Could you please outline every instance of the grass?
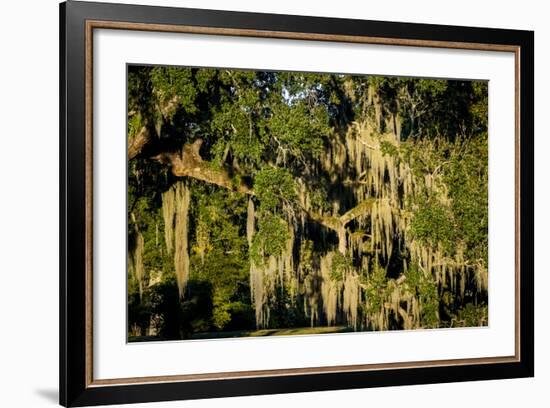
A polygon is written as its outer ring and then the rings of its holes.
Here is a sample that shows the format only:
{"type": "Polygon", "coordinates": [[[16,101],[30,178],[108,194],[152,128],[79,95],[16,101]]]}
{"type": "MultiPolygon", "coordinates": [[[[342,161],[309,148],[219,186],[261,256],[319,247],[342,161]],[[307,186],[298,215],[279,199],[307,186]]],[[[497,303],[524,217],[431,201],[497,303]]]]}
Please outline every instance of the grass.
{"type": "MultiPolygon", "coordinates": [[[[188,339],[212,339],[225,338],[248,337],[257,337],[280,336],[298,335],[327,334],[351,332],[354,329],[344,326],[332,326],[328,327],[309,327],[297,328],[275,329],[265,329],[249,331],[239,331],[211,332],[195,333],[188,339]]],[[[127,341],[132,342],[162,341],[162,338],[155,336],[130,336],[127,341]]]]}

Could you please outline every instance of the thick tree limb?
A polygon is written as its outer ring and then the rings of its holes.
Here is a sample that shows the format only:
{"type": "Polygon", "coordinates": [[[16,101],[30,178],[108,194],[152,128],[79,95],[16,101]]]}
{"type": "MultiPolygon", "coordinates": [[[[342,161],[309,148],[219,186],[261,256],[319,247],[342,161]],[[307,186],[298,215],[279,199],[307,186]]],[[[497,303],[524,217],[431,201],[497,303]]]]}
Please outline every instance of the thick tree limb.
{"type": "Polygon", "coordinates": [[[181,153],[177,152],[164,152],[152,158],[171,166],[171,170],[174,175],[178,177],[189,177],[245,194],[255,195],[253,190],[243,182],[237,182],[226,169],[218,168],[208,161],[204,161],[200,155],[199,151],[203,141],[199,139],[193,143],[184,145],[181,153]]]}
{"type": "Polygon", "coordinates": [[[138,132],[134,138],[128,143],[128,161],[136,157],[150,141],[152,137],[150,129],[148,126],[143,126],[138,132]]]}
{"type": "Polygon", "coordinates": [[[358,217],[369,213],[373,206],[378,199],[370,198],[363,201],[356,206],[349,210],[345,213],[339,218],[340,222],[345,226],[346,225],[353,220],[358,217]]]}
{"type": "Polygon", "coordinates": [[[343,227],[343,226],[338,217],[334,216],[327,215],[323,215],[314,211],[307,209],[302,205],[302,210],[306,213],[311,220],[316,222],[334,231],[337,231],[343,227]]]}
{"type": "MultiPolygon", "coordinates": [[[[245,194],[254,195],[253,189],[247,184],[232,177],[227,169],[216,167],[212,163],[203,160],[200,154],[200,148],[203,140],[199,139],[191,144],[185,144],[181,152],[162,152],[152,158],[158,161],[171,166],[171,170],[174,175],[180,177],[189,177],[245,194]]],[[[345,226],[354,219],[369,212],[374,204],[375,199],[367,199],[340,216],[323,215],[307,208],[303,204],[301,208],[311,220],[320,224],[336,232],[339,237],[340,245],[345,247],[346,243],[345,226]]],[[[139,130],[134,138],[128,143],[128,159],[131,160],[141,153],[153,138],[154,132],[153,127],[146,121],[143,127],[139,130]]],[[[174,96],[165,100],[156,106],[165,121],[177,108],[180,100],[178,96],[174,96]]],[[[160,129],[156,129],[158,134],[160,129]]]]}
{"type": "MultiPolygon", "coordinates": [[[[181,152],[164,152],[153,157],[153,159],[170,166],[173,174],[178,177],[189,177],[222,187],[234,191],[251,195],[255,195],[253,188],[242,181],[237,181],[226,169],[217,167],[211,163],[202,159],[200,152],[200,148],[203,140],[199,139],[191,144],[185,144],[181,152]]],[[[377,200],[373,198],[364,201],[340,216],[336,216],[324,215],[307,208],[303,205],[300,206],[310,219],[337,233],[339,241],[339,251],[345,254],[347,246],[347,236],[346,225],[358,217],[369,213],[377,200]]]]}
{"type": "MultiPolygon", "coordinates": [[[[146,145],[150,143],[153,138],[153,128],[150,120],[146,119],[145,120],[143,125],[132,139],[128,141],[128,159],[131,160],[141,153],[146,145]]],[[[167,120],[176,110],[180,101],[179,96],[175,95],[170,98],[166,99],[161,103],[156,106],[161,115],[163,120],[167,120]]],[[[159,138],[160,132],[161,124],[157,124],[155,125],[157,136],[159,138]]],[[[133,112],[133,114],[137,114],[137,112],[133,112]]]]}

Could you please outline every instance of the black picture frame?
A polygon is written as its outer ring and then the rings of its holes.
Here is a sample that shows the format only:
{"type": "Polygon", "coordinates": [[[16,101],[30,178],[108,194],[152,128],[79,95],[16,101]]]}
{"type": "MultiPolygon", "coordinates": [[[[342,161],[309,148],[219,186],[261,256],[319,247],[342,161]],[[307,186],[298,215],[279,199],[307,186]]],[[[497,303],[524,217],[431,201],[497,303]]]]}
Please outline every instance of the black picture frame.
{"type": "Polygon", "coordinates": [[[534,32],[527,31],[327,18],[144,6],[68,1],[60,5],[60,273],[60,403],[65,406],[79,406],[113,404],[328,390],[527,377],[534,377],[534,32]],[[427,42],[477,44],[517,47],[519,59],[517,129],[521,135],[521,144],[517,147],[516,170],[519,175],[516,192],[521,204],[516,230],[517,244],[521,249],[515,266],[519,269],[517,304],[519,310],[518,337],[519,358],[515,361],[484,364],[468,363],[334,372],[255,376],[242,378],[206,379],[129,384],[111,384],[93,385],[87,368],[90,363],[88,336],[90,331],[87,309],[91,301],[86,272],[91,256],[87,244],[92,233],[87,230],[87,202],[91,199],[87,190],[86,162],[91,152],[86,145],[87,120],[86,111],[86,34],[88,21],[121,22],[125,23],[219,28],[223,29],[339,36],[361,37],[427,42]]]}

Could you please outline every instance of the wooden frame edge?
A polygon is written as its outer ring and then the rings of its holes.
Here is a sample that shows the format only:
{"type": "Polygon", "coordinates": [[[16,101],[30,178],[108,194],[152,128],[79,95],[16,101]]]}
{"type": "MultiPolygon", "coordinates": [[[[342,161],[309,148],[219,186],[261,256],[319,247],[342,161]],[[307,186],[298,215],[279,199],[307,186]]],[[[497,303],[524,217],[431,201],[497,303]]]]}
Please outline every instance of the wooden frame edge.
{"type": "Polygon", "coordinates": [[[245,37],[300,40],[368,44],[401,46],[458,49],[488,51],[514,52],[519,48],[515,45],[497,44],[430,40],[404,39],[385,37],[308,33],[285,31],[279,31],[214,27],[144,23],[133,23],[127,22],[91,19],[86,21],[87,28],[109,29],[140,31],[212,35],[245,37]]]}
{"type": "Polygon", "coordinates": [[[96,380],[92,381],[89,387],[99,387],[115,385],[152,384],[175,382],[189,382],[219,380],[231,380],[245,378],[271,377],[292,376],[304,374],[323,374],[349,372],[364,372],[378,370],[407,369],[418,368],[443,367],[451,365],[457,366],[461,366],[473,364],[488,364],[511,363],[519,362],[515,356],[505,357],[494,357],[462,359],[421,361],[405,363],[385,363],[358,365],[331,366],[288,369],[259,370],[195,374],[140,377],[117,378],[96,380]]]}
{"type": "Polygon", "coordinates": [[[520,55],[521,47],[517,45],[510,45],[441,41],[415,40],[365,36],[336,35],[279,31],[202,27],[198,26],[138,23],[90,19],[85,22],[86,52],[86,215],[86,366],[86,389],[106,386],[233,379],[347,372],[360,372],[378,370],[421,368],[478,364],[514,363],[521,362],[520,326],[521,328],[520,285],[520,162],[519,158],[520,146],[520,55]],[[93,29],[111,29],[141,31],[252,37],[371,44],[398,46],[441,48],[504,52],[513,52],[515,59],[515,224],[516,231],[515,278],[515,356],[508,356],[392,363],[317,367],[197,374],[144,377],[135,377],[94,380],[93,375],[93,202],[93,29]]]}
{"type": "Polygon", "coordinates": [[[85,101],[86,105],[85,122],[86,129],[85,136],[85,153],[86,157],[85,164],[86,168],[85,173],[86,208],[85,209],[86,218],[85,233],[86,262],[85,266],[86,304],[86,314],[85,325],[86,329],[85,386],[88,387],[93,383],[93,61],[93,31],[93,27],[87,24],[85,37],[86,45],[86,80],[85,101]]]}

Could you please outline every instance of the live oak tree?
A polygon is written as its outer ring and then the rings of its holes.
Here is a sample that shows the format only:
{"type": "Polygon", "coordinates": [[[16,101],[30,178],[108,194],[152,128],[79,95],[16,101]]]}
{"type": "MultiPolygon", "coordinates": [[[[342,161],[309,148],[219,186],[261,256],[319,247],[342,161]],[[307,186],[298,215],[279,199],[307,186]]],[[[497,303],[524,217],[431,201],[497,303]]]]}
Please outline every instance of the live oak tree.
{"type": "Polygon", "coordinates": [[[195,68],[129,66],[128,71],[128,201],[129,331],[136,336],[152,330],[164,338],[185,338],[197,332],[333,325],[345,326],[357,330],[409,329],[487,324],[487,250],[488,202],[487,83],[479,82],[347,75],[195,68]]]}

